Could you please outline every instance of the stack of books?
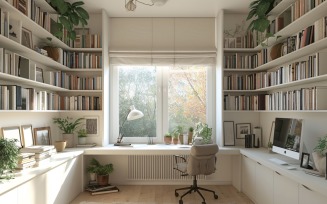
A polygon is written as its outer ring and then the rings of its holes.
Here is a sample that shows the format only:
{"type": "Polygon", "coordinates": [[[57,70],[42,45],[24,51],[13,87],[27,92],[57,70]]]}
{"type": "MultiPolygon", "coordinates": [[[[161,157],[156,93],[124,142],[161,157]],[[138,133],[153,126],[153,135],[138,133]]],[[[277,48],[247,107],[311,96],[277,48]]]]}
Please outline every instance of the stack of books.
{"type": "Polygon", "coordinates": [[[119,189],[115,186],[109,184],[104,186],[102,185],[93,184],[89,184],[86,188],[85,190],[90,192],[91,195],[95,195],[104,194],[110,193],[119,192],[119,189]]]}
{"type": "Polygon", "coordinates": [[[35,160],[34,167],[38,167],[49,163],[50,161],[51,155],[56,153],[56,150],[54,146],[52,145],[40,145],[38,146],[33,146],[22,148],[20,150],[21,153],[29,153],[34,155],[35,160]]]}
{"type": "Polygon", "coordinates": [[[20,170],[33,167],[36,164],[35,155],[34,153],[20,153],[18,157],[18,159],[16,169],[20,170]]]}

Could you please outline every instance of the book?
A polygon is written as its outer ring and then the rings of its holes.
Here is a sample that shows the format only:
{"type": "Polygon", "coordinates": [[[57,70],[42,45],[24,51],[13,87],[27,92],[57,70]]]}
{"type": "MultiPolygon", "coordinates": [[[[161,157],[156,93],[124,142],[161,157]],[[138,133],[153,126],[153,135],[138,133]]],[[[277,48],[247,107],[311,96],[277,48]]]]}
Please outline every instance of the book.
{"type": "Polygon", "coordinates": [[[35,146],[25,147],[20,149],[20,153],[39,153],[51,150],[52,149],[54,149],[54,146],[52,145],[37,145],[39,146],[35,146]]]}
{"type": "Polygon", "coordinates": [[[103,185],[93,184],[89,184],[86,188],[85,190],[92,192],[102,191],[105,190],[109,190],[117,187],[109,184],[104,186],[103,185]]]}
{"type": "Polygon", "coordinates": [[[116,187],[112,187],[114,188],[102,190],[94,192],[90,192],[92,196],[93,195],[97,195],[110,193],[119,192],[119,189],[116,187]]]}
{"type": "Polygon", "coordinates": [[[92,147],[96,146],[96,143],[90,143],[86,144],[77,144],[76,147],[92,147]]]}

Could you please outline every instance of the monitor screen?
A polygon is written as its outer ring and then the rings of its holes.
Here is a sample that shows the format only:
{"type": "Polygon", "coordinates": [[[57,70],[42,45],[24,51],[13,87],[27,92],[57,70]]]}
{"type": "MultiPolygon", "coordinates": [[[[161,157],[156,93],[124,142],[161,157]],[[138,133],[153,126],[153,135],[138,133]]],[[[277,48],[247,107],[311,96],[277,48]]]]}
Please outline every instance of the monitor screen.
{"type": "Polygon", "coordinates": [[[302,130],[302,119],[286,118],[276,118],[275,121],[274,135],[273,144],[273,151],[277,153],[285,155],[295,159],[299,159],[300,153],[301,136],[302,130]]]}

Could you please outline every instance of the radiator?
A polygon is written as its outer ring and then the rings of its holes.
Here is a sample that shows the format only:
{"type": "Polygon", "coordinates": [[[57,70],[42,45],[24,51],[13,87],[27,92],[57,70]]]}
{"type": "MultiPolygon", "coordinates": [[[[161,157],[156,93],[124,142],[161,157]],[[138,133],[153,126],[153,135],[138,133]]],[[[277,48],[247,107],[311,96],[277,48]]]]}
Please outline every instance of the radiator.
{"type": "MultiPolygon", "coordinates": [[[[128,179],[133,180],[176,180],[180,179],[181,180],[187,180],[191,179],[190,176],[181,176],[181,173],[173,168],[175,161],[173,155],[128,155],[128,179]]],[[[197,177],[198,180],[204,180],[206,176],[202,175],[197,177]]]]}

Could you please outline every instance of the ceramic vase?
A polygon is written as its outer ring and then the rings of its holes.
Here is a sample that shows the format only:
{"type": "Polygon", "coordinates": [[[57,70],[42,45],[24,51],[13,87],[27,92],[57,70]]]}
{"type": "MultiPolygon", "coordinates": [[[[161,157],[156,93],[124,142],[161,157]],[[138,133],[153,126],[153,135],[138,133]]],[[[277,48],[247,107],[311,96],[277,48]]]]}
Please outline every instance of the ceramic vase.
{"type": "Polygon", "coordinates": [[[74,134],[62,134],[63,136],[63,140],[66,141],[66,147],[68,148],[72,148],[74,145],[74,134]]]}
{"type": "Polygon", "coordinates": [[[54,144],[55,147],[57,152],[61,152],[65,149],[66,145],[66,141],[56,141],[54,144]]]}
{"type": "Polygon", "coordinates": [[[314,162],[316,168],[319,172],[319,174],[324,176],[326,172],[326,156],[321,154],[317,152],[313,152],[312,154],[314,162]]]}
{"type": "Polygon", "coordinates": [[[109,174],[105,175],[97,175],[97,181],[98,185],[99,185],[103,186],[108,185],[109,181],[109,174]]]}
{"type": "Polygon", "coordinates": [[[78,144],[82,145],[86,144],[86,137],[78,137],[78,144]]]}
{"type": "Polygon", "coordinates": [[[172,137],[170,136],[164,136],[164,142],[166,145],[170,145],[172,141],[172,137]]]}

